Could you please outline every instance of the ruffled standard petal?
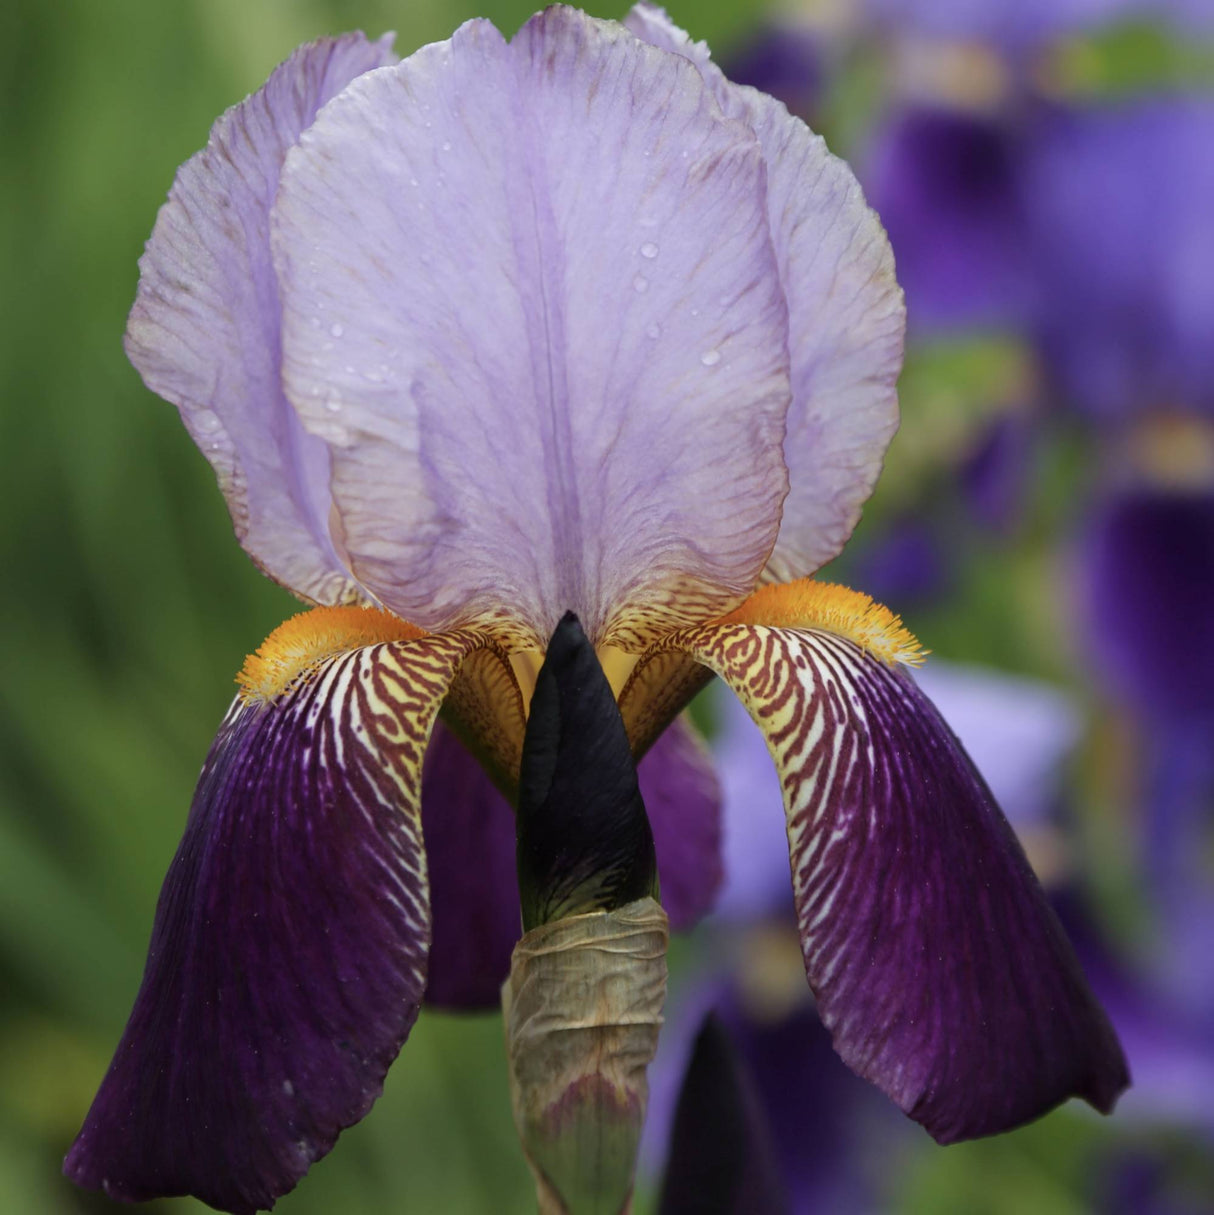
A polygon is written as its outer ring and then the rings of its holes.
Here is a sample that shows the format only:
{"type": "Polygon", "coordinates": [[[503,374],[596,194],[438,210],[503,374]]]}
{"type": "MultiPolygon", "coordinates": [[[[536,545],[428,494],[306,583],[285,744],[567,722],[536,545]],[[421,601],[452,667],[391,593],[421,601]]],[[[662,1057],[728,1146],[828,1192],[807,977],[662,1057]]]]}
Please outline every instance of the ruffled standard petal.
{"type": "Polygon", "coordinates": [[[289,157],[275,212],[275,257],[284,293],[284,376],[288,393],[309,431],[326,439],[333,456],[333,489],[353,569],[386,605],[428,627],[491,618],[512,621],[522,643],[540,649],[567,609],[576,612],[593,643],[637,645],[646,636],[727,610],[753,588],[774,542],[787,481],[780,447],[788,398],[786,308],[769,235],[762,155],[747,125],[726,120],[695,69],[636,40],[619,26],[555,6],[529,21],[509,45],[488,22],[476,21],[390,70],[363,77],[327,108],[289,157]]]}
{"type": "Polygon", "coordinates": [[[160,897],[143,984],[113,1062],[64,1167],[71,1179],[125,1201],[190,1193],[221,1209],[241,1213],[273,1205],[379,1096],[384,1076],[415,1020],[425,983],[431,919],[419,810],[422,756],[433,719],[460,660],[481,642],[475,634],[428,637],[415,637],[327,656],[273,700],[242,693],[228,714],[204,767],[184,836],[160,897]]]}
{"type": "Polygon", "coordinates": [[[912,641],[893,616],[855,593],[808,584],[766,589],[725,622],[685,632],[667,641],[711,667],[732,687],[764,731],[782,781],[806,973],[838,1052],[854,1071],[877,1084],[941,1143],[998,1132],[1028,1121],[1075,1094],[1106,1113],[1129,1080],[1121,1049],[1010,829],[964,751],[897,660],[913,657],[912,641]]]}
{"type": "Polygon", "coordinates": [[[283,395],[280,382],[280,305],[270,255],[270,213],[286,152],[312,123],[319,109],[360,74],[395,61],[388,36],[372,44],[356,33],[303,46],[274,72],[264,87],[219,119],[205,148],[181,167],[140,262],[140,283],[127,328],[126,352],[150,389],[178,406],[189,432],[216,471],[240,541],[261,568],[294,592],[317,603],[337,603],[359,597],[359,590],[330,534],[329,460],[325,444],[305,433],[283,395]]]}
{"type": "Polygon", "coordinates": [[[695,63],[726,113],[750,126],[760,144],[767,173],[767,212],[788,311],[791,396],[784,447],[790,487],[768,573],[777,582],[811,573],[838,553],[859,520],[861,506],[871,493],[898,422],[895,382],[901,366],[905,311],[887,238],[847,164],[830,154],[823,140],[771,96],[726,81],[703,42],[695,43],[658,8],[642,3],[631,11],[625,24],[647,42],[695,63]]]}

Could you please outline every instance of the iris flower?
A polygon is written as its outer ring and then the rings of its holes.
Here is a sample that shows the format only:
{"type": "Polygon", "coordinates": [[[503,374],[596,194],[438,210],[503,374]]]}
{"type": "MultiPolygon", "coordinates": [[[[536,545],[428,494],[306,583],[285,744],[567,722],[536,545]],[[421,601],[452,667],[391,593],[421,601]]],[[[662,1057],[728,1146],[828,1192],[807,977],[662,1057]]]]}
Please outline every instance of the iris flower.
{"type": "MultiPolygon", "coordinates": [[[[805,967],[842,1058],[943,1141],[1005,1129],[1076,1093],[1107,1110],[1127,1080],[1119,1048],[999,811],[951,734],[902,668],[920,653],[895,616],[858,594],[806,579],[845,543],[894,432],[904,313],[888,247],[849,170],[776,101],[731,83],[661,11],[641,6],[621,26],[556,6],[531,19],[510,42],[480,19],[398,63],[386,43],[350,36],[303,46],[251,97],[218,120],[206,148],[182,167],[145,252],[126,348],[148,386],[172,402],[217,473],[241,542],[257,565],[315,608],[287,622],[251,657],[207,761],[158,907],[145,975],[128,1027],[65,1167],[74,1180],[128,1200],[188,1192],[234,1212],[273,1204],[372,1104],[425,996],[432,919],[421,803],[423,756],[439,711],[508,798],[516,796],[528,707],[549,636],[574,612],[610,683],[635,758],[656,753],[692,694],[717,673],[763,727],[782,780],[805,967]]],[[[702,762],[679,744],[664,775],[666,790],[696,792],[702,762]]],[[[491,866],[474,833],[452,857],[472,885],[491,866]]],[[[426,812],[435,823],[462,815],[454,776],[426,812]]]]}

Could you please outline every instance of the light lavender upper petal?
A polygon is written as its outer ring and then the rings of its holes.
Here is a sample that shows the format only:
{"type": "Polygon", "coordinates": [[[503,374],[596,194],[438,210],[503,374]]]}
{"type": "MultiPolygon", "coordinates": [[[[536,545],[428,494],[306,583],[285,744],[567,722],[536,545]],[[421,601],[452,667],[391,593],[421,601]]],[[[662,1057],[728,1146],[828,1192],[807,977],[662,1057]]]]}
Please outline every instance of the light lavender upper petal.
{"type": "Polygon", "coordinates": [[[778,540],[768,566],[768,575],[779,582],[811,573],[838,553],[858,521],[862,504],[871,492],[898,422],[895,382],[901,365],[905,312],[888,241],[848,165],[829,153],[824,142],[778,101],[751,88],[731,84],[712,62],[706,44],[694,43],[657,8],[642,4],[634,8],[625,22],[640,38],[695,63],[727,113],[751,126],[760,143],[768,176],[767,209],[789,315],[789,347],[792,394],[783,449],[790,482],[778,540]]]}
{"type": "Polygon", "coordinates": [[[140,263],[141,277],[126,336],[126,352],[149,388],[178,406],[189,432],[215,469],[241,543],[264,571],[306,599],[327,604],[359,598],[359,590],[330,534],[329,462],[325,445],[304,432],[280,387],[280,309],[269,247],[270,212],[286,153],[313,121],[319,109],[360,74],[395,61],[388,35],[372,44],[360,33],[302,46],[272,74],[265,86],[217,120],[206,147],[181,167],[140,263]]]}
{"type": "Polygon", "coordinates": [[[725,118],[697,72],[610,24],[558,6],[535,17],[509,45],[488,22],[476,21],[392,69],[359,80],[326,110],[288,158],[275,214],[275,255],[284,298],[284,381],[307,430],[327,440],[333,457],[333,489],[355,573],[392,610],[433,629],[460,620],[504,617],[523,639],[540,646],[566,610],[576,611],[592,640],[632,643],[682,620],[707,618],[734,603],[754,586],[774,541],[787,482],[780,447],[788,396],[785,305],[768,230],[762,155],[748,126],[725,118]]]}

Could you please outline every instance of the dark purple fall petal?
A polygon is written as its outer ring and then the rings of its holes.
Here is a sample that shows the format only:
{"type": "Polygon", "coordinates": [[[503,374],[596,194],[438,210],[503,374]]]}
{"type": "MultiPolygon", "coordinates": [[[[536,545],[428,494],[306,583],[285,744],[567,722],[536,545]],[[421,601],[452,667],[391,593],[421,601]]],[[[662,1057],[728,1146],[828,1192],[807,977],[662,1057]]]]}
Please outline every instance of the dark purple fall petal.
{"type": "Polygon", "coordinates": [[[324,105],[360,74],[395,61],[389,36],[371,44],[359,33],[301,46],[256,93],[224,114],[214,125],[207,146],[181,167],[141,260],[139,291],[128,322],[125,350],[149,388],[178,406],[187,428],[215,470],[241,543],[262,569],[301,596],[319,604],[347,601],[357,588],[330,534],[329,456],[323,442],[306,434],[281,390],[280,297],[270,258],[270,215],[285,158],[324,105]]]}
{"type": "Polygon", "coordinates": [[[509,973],[511,952],[521,933],[515,853],[515,817],[511,806],[456,736],[440,721],[434,728],[423,771],[422,808],[425,844],[430,874],[433,935],[425,1000],[431,1006],[464,1009],[496,1009],[500,1004],[502,984],[509,973]]]}
{"type": "Polygon", "coordinates": [[[684,633],[673,639],[726,679],[766,734],[782,777],[793,865],[793,881],[807,974],[837,1050],[851,1068],[880,1087],[943,1143],[1011,1129],[1076,1094],[1107,1113],[1129,1079],[1121,1048],[1006,821],[957,740],[910,678],[838,635],[800,629],[727,624],[684,633]]]}
{"type": "Polygon", "coordinates": [[[448,637],[369,647],[330,659],[273,704],[234,702],[203,768],[185,832],[160,896],[143,983],[117,1052],[64,1167],[72,1180],[126,1201],[190,1193],[219,1208],[241,1214],[272,1205],[332,1146],[340,1131],[366,1115],[416,1017],[425,982],[430,930],[426,868],[418,811],[421,759],[434,712],[469,641],[448,637]]]}
{"type": "Polygon", "coordinates": [[[723,878],[721,847],[721,794],[712,761],[691,725],[680,717],[665,730],[638,765],[639,782],[654,837],[660,884],[660,899],[674,931],[690,928],[712,908],[723,878]]]}

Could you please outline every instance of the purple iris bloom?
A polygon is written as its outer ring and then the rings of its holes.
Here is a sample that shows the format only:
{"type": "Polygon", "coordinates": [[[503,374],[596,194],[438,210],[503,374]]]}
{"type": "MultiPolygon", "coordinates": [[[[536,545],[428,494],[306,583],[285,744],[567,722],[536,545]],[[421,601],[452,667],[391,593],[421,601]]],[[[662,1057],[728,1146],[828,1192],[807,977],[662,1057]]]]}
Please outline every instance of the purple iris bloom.
{"type": "Polygon", "coordinates": [[[515,805],[527,712],[549,636],[572,619],[609,681],[635,758],[670,914],[702,912],[715,880],[713,789],[702,752],[675,718],[714,672],[764,728],[783,786],[805,967],[839,1054],[944,1142],[1006,1129],[1077,1093],[1107,1111],[1128,1080],[1119,1046],[1004,819],[965,755],[908,673],[919,649],[894,615],[862,595],[807,579],[850,535],[894,429],[904,313],[888,246],[850,171],[776,101],[733,85],[661,11],[641,6],[622,25],[551,7],[508,41],[482,20],[398,63],[386,45],[351,36],[301,47],[257,93],[219,119],[206,148],[181,168],[143,259],[126,349],[150,388],[172,401],[217,474],[242,544],[263,571],[316,607],[281,626],[250,659],[208,759],[158,907],[144,982],[114,1060],[65,1166],[72,1178],[126,1200],[189,1192],[235,1213],[271,1205],[370,1108],[433,980],[442,1001],[484,1001],[509,936],[491,916],[514,892],[488,850],[507,841],[500,801],[515,805]],[[438,713],[460,741],[442,736],[423,767],[438,713]]]}

